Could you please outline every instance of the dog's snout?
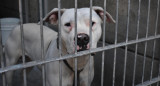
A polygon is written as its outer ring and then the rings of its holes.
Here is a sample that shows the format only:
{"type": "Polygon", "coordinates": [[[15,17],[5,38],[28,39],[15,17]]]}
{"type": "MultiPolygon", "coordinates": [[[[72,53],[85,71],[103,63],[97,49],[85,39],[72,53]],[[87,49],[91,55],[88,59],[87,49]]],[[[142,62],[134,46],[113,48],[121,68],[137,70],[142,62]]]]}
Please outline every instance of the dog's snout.
{"type": "Polygon", "coordinates": [[[89,49],[89,41],[90,39],[88,35],[83,33],[81,33],[77,35],[77,51],[81,51],[89,49]]]}
{"type": "Polygon", "coordinates": [[[89,42],[89,36],[86,34],[78,34],[77,37],[77,44],[82,46],[83,45],[87,45],[89,42]]]}

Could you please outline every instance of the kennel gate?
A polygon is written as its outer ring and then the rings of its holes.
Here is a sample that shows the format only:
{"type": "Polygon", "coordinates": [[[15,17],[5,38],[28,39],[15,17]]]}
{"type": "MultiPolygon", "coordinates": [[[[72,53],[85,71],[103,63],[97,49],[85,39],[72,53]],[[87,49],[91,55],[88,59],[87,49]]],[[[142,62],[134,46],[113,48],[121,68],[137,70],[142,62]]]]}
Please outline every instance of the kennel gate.
{"type": "MultiPolygon", "coordinates": [[[[152,65],[151,71],[150,80],[146,81],[144,81],[144,77],[145,67],[146,58],[147,42],[151,40],[153,40],[154,41],[153,48],[153,53],[155,50],[156,44],[156,39],[160,39],[160,35],[158,33],[157,35],[157,30],[159,14],[159,6],[160,0],[158,0],[157,4],[157,8],[155,32],[153,36],[148,36],[149,23],[150,9],[150,1],[152,0],[147,0],[149,1],[148,6],[147,22],[146,31],[146,36],[143,38],[139,39],[139,24],[141,16],[140,17],[141,11],[141,0],[139,0],[138,14],[137,25],[137,31],[136,40],[133,40],[129,41],[128,38],[128,33],[130,22],[130,0],[128,0],[127,21],[126,41],[119,43],[117,41],[118,21],[119,23],[118,18],[119,9],[118,11],[119,3],[121,1],[117,0],[116,3],[116,15],[115,34],[115,43],[107,46],[105,46],[105,34],[106,22],[107,21],[103,21],[103,31],[102,40],[103,42],[102,47],[99,47],[95,49],[86,50],[86,51],[77,52],[77,48],[75,47],[76,52],[72,55],[62,56],[60,54],[59,58],[55,59],[44,59],[44,51],[43,33],[43,15],[42,15],[44,10],[42,7],[42,0],[39,0],[39,4],[40,20],[40,26],[41,32],[40,30],[41,36],[41,60],[28,62],[25,61],[24,49],[23,32],[23,23],[22,4],[22,0],[19,0],[19,11],[21,34],[22,51],[23,57],[22,55],[23,62],[22,64],[12,65],[14,66],[5,67],[4,63],[4,58],[2,46],[2,38],[0,43],[0,45],[1,53],[1,63],[0,74],[2,74],[2,76],[3,86],[6,86],[5,73],[8,71],[20,69],[23,69],[23,78],[24,86],[27,86],[26,73],[26,68],[38,65],[42,65],[42,72],[43,86],[45,86],[45,70],[44,65],[47,63],[55,61],[59,61],[61,65],[63,59],[75,58],[75,85],[77,86],[77,59],[76,57],[80,56],[97,52],[102,52],[102,61],[101,66],[102,64],[101,75],[101,83],[98,83],[102,86],[104,86],[104,61],[105,57],[104,55],[106,50],[114,49],[114,54],[113,71],[113,75],[112,86],[115,86],[115,80],[116,62],[117,48],[121,47],[125,47],[125,54],[124,65],[123,82],[123,86],[125,86],[126,72],[127,53],[128,49],[128,45],[135,44],[135,55],[134,66],[133,77],[132,86],[147,86],[156,83],[156,86],[159,86],[160,76],[159,77],[160,72],[159,70],[159,74],[154,78],[152,77],[153,67],[154,61],[152,60],[152,65]],[[135,85],[135,79],[137,55],[138,43],[142,43],[140,42],[145,42],[144,57],[143,63],[142,80],[140,84],[135,85]]],[[[75,0],[75,35],[77,35],[77,0],[75,0]]],[[[92,14],[91,9],[92,11],[92,0],[90,0],[90,35],[92,35],[91,30],[91,26],[92,14]]],[[[59,74],[60,80],[59,79],[60,86],[62,86],[62,69],[60,64],[59,68],[60,72],[59,74]]],[[[59,51],[61,54],[61,29],[59,29],[58,34],[59,32],[59,51]]],[[[60,10],[58,11],[59,21],[60,23],[61,21],[61,15],[60,10]]],[[[58,0],[58,8],[61,9],[61,0],[58,0]]],[[[104,14],[106,11],[106,0],[104,0],[104,14]]],[[[89,78],[88,85],[89,86],[91,85],[91,82],[89,78]]],[[[75,38],[76,41],[75,45],[77,45],[77,38],[75,38]]],[[[88,77],[90,78],[90,72],[89,70],[88,77]]],[[[59,22],[58,27],[61,28],[61,26],[59,22]]],[[[152,58],[153,60],[155,56],[154,53],[152,58]]],[[[104,16],[104,20],[106,19],[106,16],[104,16]]],[[[2,37],[1,32],[0,33],[1,39],[2,37]]],[[[27,5],[25,8],[27,9],[27,5]]],[[[28,19],[27,15],[26,18],[27,19],[28,19]]],[[[91,46],[91,42],[90,40],[90,44],[91,46]]]]}

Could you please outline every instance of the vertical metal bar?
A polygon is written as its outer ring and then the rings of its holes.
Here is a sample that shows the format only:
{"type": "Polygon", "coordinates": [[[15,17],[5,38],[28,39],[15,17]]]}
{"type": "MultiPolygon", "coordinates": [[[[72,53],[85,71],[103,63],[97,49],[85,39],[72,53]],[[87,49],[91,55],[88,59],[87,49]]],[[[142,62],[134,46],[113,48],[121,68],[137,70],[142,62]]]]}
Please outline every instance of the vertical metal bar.
{"type": "MultiPolygon", "coordinates": [[[[19,0],[19,9],[20,19],[20,23],[21,37],[21,43],[22,55],[22,59],[24,65],[25,63],[25,56],[24,47],[25,49],[24,41],[24,37],[23,24],[23,20],[22,7],[22,0],[19,0]]],[[[23,78],[24,86],[27,86],[26,75],[26,69],[23,69],[23,78]]]]}
{"type": "MultiPolygon", "coordinates": [[[[44,43],[43,30],[43,13],[42,0],[39,0],[39,5],[40,19],[40,31],[41,45],[41,58],[43,61],[44,57],[44,43]]],[[[41,65],[42,67],[42,74],[43,86],[46,86],[46,82],[44,81],[46,81],[45,76],[45,65],[41,65]]]]}
{"type": "MultiPolygon", "coordinates": [[[[153,69],[154,62],[155,54],[156,40],[155,38],[154,40],[153,47],[152,60],[151,68],[150,81],[152,79],[153,69]]],[[[157,34],[157,32],[158,20],[159,14],[158,16],[159,12],[159,0],[158,0],[157,9],[156,21],[155,30],[154,36],[158,35],[157,34]]]]}
{"type": "MultiPolygon", "coordinates": [[[[1,63],[0,61],[1,65],[2,70],[3,69],[5,65],[4,64],[4,58],[3,51],[2,38],[2,34],[1,21],[0,23],[0,55],[1,59],[0,57],[1,63]]],[[[5,75],[5,73],[2,73],[2,80],[3,86],[6,86],[5,75]]]]}
{"type": "MultiPolygon", "coordinates": [[[[158,25],[159,13],[159,8],[160,0],[158,0],[157,5],[157,9],[156,22],[155,33],[155,37],[157,34],[157,29],[158,25]]],[[[160,77],[160,63],[159,66],[159,72],[158,77],[160,77]]],[[[158,81],[157,86],[159,86],[159,82],[158,81]]],[[[154,41],[155,43],[156,46],[156,40],[154,41]]]]}
{"type": "MultiPolygon", "coordinates": [[[[105,45],[105,35],[106,21],[106,0],[104,0],[104,14],[103,27],[103,45],[102,43],[103,47],[102,45],[103,49],[105,45]]],[[[102,54],[102,64],[101,77],[101,86],[103,86],[104,78],[104,59],[105,51],[103,51],[102,54]]]]}
{"type": "MultiPolygon", "coordinates": [[[[58,22],[59,20],[58,26],[59,30],[58,28],[58,33],[59,37],[58,35],[59,39],[58,42],[59,40],[59,45],[56,46],[59,46],[59,55],[60,53],[59,57],[61,58],[62,50],[62,46],[61,48],[62,43],[61,36],[61,0],[58,0],[58,10],[59,8],[58,13],[58,22]]],[[[59,86],[62,86],[62,61],[60,59],[59,64],[59,86]]]]}
{"type": "Polygon", "coordinates": [[[28,13],[28,0],[25,0],[25,22],[28,23],[29,22],[28,13]]]}
{"type": "MultiPolygon", "coordinates": [[[[77,54],[77,0],[75,0],[75,54],[77,54]]],[[[75,86],[77,86],[77,58],[75,58],[75,86]]]]}
{"type": "MultiPolygon", "coordinates": [[[[143,66],[142,79],[142,85],[144,81],[144,79],[145,68],[146,56],[147,46],[148,42],[146,40],[145,45],[144,55],[143,66]]],[[[148,4],[149,2],[148,7],[148,9],[147,22],[146,35],[146,39],[148,36],[149,23],[150,9],[150,0],[149,0],[148,4]]]]}
{"type": "MultiPolygon", "coordinates": [[[[117,43],[117,39],[118,25],[118,11],[119,13],[118,9],[119,5],[119,0],[117,0],[116,7],[116,21],[115,34],[115,44],[114,42],[115,46],[117,43]]],[[[116,47],[115,49],[114,47],[114,57],[113,70],[113,79],[112,86],[115,86],[115,71],[116,63],[116,59],[117,55],[116,57],[117,51],[116,47]]]]}
{"type": "MultiPolygon", "coordinates": [[[[132,86],[134,86],[135,82],[135,78],[136,70],[137,56],[138,44],[136,42],[135,51],[135,55],[134,64],[133,77],[132,86]]],[[[136,38],[137,41],[139,37],[139,25],[140,19],[140,15],[141,9],[140,11],[141,7],[141,0],[139,0],[138,13],[137,26],[137,30],[136,35],[137,33],[136,38]]]]}
{"type": "MultiPolygon", "coordinates": [[[[154,39],[153,44],[152,59],[151,69],[150,80],[152,79],[153,69],[154,62],[155,54],[156,41],[156,39],[154,39]]],[[[154,37],[155,36],[157,35],[157,27],[156,25],[154,37]]],[[[158,16],[158,15],[157,14],[157,16],[158,16]]],[[[156,24],[157,24],[157,23],[156,22],[156,24]]]]}
{"type": "MultiPolygon", "coordinates": [[[[75,0],[75,12],[74,10],[75,14],[74,13],[75,16],[75,54],[77,54],[77,0],[75,0]]],[[[75,83],[74,81],[75,85],[76,86],[77,86],[77,58],[74,59],[75,65],[75,83]]]]}
{"type": "MultiPolygon", "coordinates": [[[[126,72],[126,66],[127,58],[127,54],[128,46],[126,45],[125,48],[125,56],[124,63],[124,67],[123,80],[123,86],[125,86],[125,82],[126,72]]],[[[129,25],[130,17],[129,19],[130,15],[130,0],[128,0],[128,12],[127,16],[128,14],[127,22],[127,26],[126,39],[126,43],[128,42],[128,37],[129,29],[129,25]]]]}
{"type": "MultiPolygon", "coordinates": [[[[155,54],[156,41],[156,39],[154,39],[154,40],[153,46],[152,57],[151,70],[150,77],[150,81],[152,79],[153,69],[154,62],[155,54]]],[[[157,31],[156,30],[156,32],[157,32],[157,31]]],[[[151,85],[150,84],[150,86],[151,86],[151,85]]]]}
{"type": "MultiPolygon", "coordinates": [[[[90,0],[90,26],[89,30],[90,38],[90,44],[89,42],[90,46],[89,52],[91,50],[92,44],[92,0],[90,0]]],[[[88,74],[89,72],[88,77],[88,86],[91,86],[91,58],[92,60],[91,55],[90,53],[89,58],[89,70],[88,74]]]]}

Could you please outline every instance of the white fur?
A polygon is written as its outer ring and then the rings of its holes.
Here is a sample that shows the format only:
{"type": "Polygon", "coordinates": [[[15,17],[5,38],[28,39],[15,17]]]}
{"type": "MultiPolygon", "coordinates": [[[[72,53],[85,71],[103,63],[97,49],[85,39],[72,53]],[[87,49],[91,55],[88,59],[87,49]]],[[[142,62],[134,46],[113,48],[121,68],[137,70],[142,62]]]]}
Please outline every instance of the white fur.
{"type": "MultiPolygon", "coordinates": [[[[61,12],[62,13],[61,20],[62,41],[62,56],[66,55],[67,54],[74,54],[75,50],[74,37],[76,37],[74,31],[75,33],[75,23],[74,14],[74,10],[73,8],[71,9],[62,9],[61,12]],[[68,27],[64,24],[69,23],[72,25],[68,27]]],[[[31,24],[25,24],[23,25],[24,29],[24,35],[25,51],[25,55],[29,56],[31,60],[39,60],[41,56],[41,50],[40,29],[40,25],[29,23],[31,24]]],[[[8,39],[5,45],[5,49],[6,63],[7,66],[14,65],[22,54],[21,45],[20,31],[20,27],[18,26],[13,30],[8,39]]],[[[56,37],[57,39],[57,33],[48,28],[44,26],[44,50],[45,58],[52,58],[59,57],[59,51],[57,48],[57,42],[56,37]]],[[[88,43],[88,48],[95,48],[97,47],[97,43],[100,38],[102,32],[101,31],[101,25],[103,17],[103,9],[100,7],[93,7],[92,14],[92,19],[95,23],[92,27],[92,46],[90,47],[88,43]]],[[[91,72],[91,81],[93,80],[94,74],[94,61],[92,55],[91,58],[91,62],[89,65],[89,55],[86,55],[78,57],[78,70],[84,69],[83,70],[80,74],[80,86],[88,86],[88,74],[89,66],[90,64],[91,72]]],[[[77,9],[77,33],[84,33],[88,35],[90,30],[89,24],[90,20],[90,8],[79,8],[81,9],[77,9]]],[[[56,62],[52,62],[45,65],[46,71],[46,85],[49,86],[59,86],[59,61],[54,61],[56,62]]],[[[62,62],[62,86],[72,86],[74,77],[74,72],[69,69],[63,61],[62,62]]],[[[52,24],[57,24],[58,22],[58,15],[57,17],[58,10],[59,9],[55,8],[48,14],[47,15],[43,20],[51,23],[52,24]]],[[[11,72],[7,72],[7,78],[8,86],[12,85],[12,78],[13,71],[9,71],[11,72]]],[[[68,64],[74,69],[74,59],[67,59],[68,64]]],[[[107,13],[107,17],[109,21],[114,22],[115,22],[108,12],[107,13]]]]}

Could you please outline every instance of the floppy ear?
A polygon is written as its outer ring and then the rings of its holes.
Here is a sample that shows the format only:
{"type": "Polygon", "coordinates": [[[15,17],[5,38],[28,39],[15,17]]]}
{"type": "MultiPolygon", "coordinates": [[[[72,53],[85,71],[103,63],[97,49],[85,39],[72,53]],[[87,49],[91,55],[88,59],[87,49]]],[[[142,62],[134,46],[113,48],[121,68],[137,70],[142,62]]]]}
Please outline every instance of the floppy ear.
{"type": "MultiPolygon", "coordinates": [[[[43,19],[43,21],[45,21],[55,25],[58,24],[58,10],[60,9],[57,8],[55,8],[49,12],[43,19]]],[[[66,9],[62,9],[60,10],[61,14],[62,15],[65,10],[66,9]]]]}
{"type": "MultiPolygon", "coordinates": [[[[92,7],[95,12],[103,19],[104,19],[104,11],[102,7],[96,6],[94,6],[92,7]]],[[[111,23],[115,23],[115,21],[110,14],[106,11],[106,21],[111,23]]]]}

